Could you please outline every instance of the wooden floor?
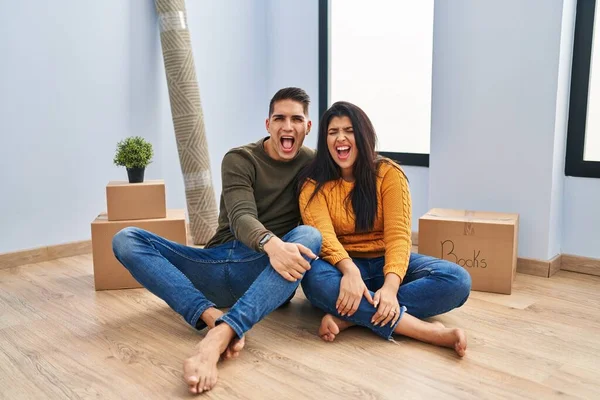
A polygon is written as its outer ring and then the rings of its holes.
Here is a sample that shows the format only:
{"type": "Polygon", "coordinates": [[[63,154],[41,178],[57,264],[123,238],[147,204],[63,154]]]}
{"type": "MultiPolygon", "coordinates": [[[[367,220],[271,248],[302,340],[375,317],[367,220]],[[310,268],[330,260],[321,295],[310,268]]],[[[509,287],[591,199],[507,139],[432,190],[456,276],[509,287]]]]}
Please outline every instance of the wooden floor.
{"type": "MultiPolygon", "coordinates": [[[[449,398],[482,399],[528,398],[533,399],[568,398],[600,399],[600,278],[568,272],[560,272],[550,279],[524,275],[517,275],[514,294],[510,296],[474,292],[464,307],[436,319],[448,325],[464,327],[468,335],[468,350],[465,359],[457,358],[451,350],[441,349],[404,338],[389,343],[360,328],[353,328],[341,334],[334,343],[324,343],[315,335],[321,314],[310,306],[300,292],[287,308],[276,311],[247,334],[247,347],[238,360],[222,362],[218,387],[201,397],[219,399],[440,399],[449,398]]],[[[162,302],[143,289],[101,292],[94,292],[91,256],[85,255],[0,270],[0,399],[68,399],[91,398],[122,399],[166,399],[191,398],[182,379],[182,363],[202,336],[190,328],[162,302]]]]}

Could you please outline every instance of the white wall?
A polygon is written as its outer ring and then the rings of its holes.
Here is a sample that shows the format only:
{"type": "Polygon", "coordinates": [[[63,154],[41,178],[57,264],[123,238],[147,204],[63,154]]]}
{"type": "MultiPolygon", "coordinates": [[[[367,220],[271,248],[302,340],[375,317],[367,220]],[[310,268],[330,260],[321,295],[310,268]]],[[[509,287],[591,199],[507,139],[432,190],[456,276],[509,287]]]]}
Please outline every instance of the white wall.
{"type": "Polygon", "coordinates": [[[312,131],[305,140],[305,145],[312,148],[316,147],[318,130],[319,108],[318,96],[319,92],[318,71],[318,1],[286,0],[267,0],[266,4],[267,24],[266,44],[267,52],[267,66],[266,75],[269,100],[275,92],[281,88],[293,86],[303,88],[311,98],[311,104],[309,108],[309,115],[313,124],[312,131]]]}
{"type": "Polygon", "coordinates": [[[576,10],[576,0],[564,0],[561,25],[560,51],[559,58],[558,84],[556,100],[553,164],[552,169],[552,186],[549,223],[549,242],[548,259],[561,253],[564,230],[564,207],[565,157],[570,93],[571,71],[576,10]]]}
{"type": "Polygon", "coordinates": [[[458,0],[453,2],[437,1],[435,7],[432,130],[429,194],[429,206],[519,213],[521,217],[519,241],[519,256],[543,259],[551,258],[549,244],[555,138],[555,123],[562,12],[562,1],[532,0],[525,2],[518,0],[487,2],[458,0]]]}
{"type": "Polygon", "coordinates": [[[600,179],[567,177],[565,181],[564,194],[564,231],[562,245],[562,253],[595,258],[600,258],[600,212],[599,208],[600,192],[600,179]]]}
{"type": "MultiPolygon", "coordinates": [[[[266,39],[267,25],[264,0],[242,1],[225,1],[204,0],[186,2],[190,29],[210,154],[211,170],[218,207],[221,188],[221,159],[230,148],[259,140],[263,135],[267,135],[264,122],[268,114],[268,103],[272,95],[267,92],[267,77],[268,59],[266,39]]],[[[168,184],[167,205],[173,208],[186,208],[185,189],[175,139],[170,110],[168,108],[167,123],[161,133],[163,152],[163,175],[168,184]]],[[[164,82],[164,96],[168,96],[164,82]]]]}
{"type": "MultiPolygon", "coordinates": [[[[306,138],[305,145],[315,148],[317,142],[318,118],[318,64],[318,1],[294,0],[269,0],[267,6],[268,33],[267,38],[268,58],[269,62],[267,84],[269,95],[284,86],[298,86],[304,88],[311,97],[312,101],[310,112],[313,123],[313,133],[306,138]]],[[[428,186],[428,168],[406,166],[404,168],[410,181],[410,185],[413,209],[413,230],[418,230],[418,218],[427,212],[428,186]]]]}
{"type": "MultiPolygon", "coordinates": [[[[142,135],[155,145],[155,160],[147,170],[147,179],[165,178],[167,189],[167,205],[172,208],[185,208],[185,195],[174,137],[160,43],[153,1],[125,0],[105,0],[101,2],[62,1],[58,4],[24,0],[16,2],[0,1],[0,136],[0,175],[2,187],[0,222],[0,253],[74,241],[90,239],[90,223],[99,212],[105,210],[105,186],[108,181],[127,179],[125,170],[111,165],[116,143],[127,135],[142,135]]],[[[241,2],[202,1],[187,2],[188,16],[206,121],[213,174],[217,195],[220,191],[220,161],[226,149],[257,139],[263,134],[268,98],[266,91],[266,15],[263,1],[241,2]]]]}

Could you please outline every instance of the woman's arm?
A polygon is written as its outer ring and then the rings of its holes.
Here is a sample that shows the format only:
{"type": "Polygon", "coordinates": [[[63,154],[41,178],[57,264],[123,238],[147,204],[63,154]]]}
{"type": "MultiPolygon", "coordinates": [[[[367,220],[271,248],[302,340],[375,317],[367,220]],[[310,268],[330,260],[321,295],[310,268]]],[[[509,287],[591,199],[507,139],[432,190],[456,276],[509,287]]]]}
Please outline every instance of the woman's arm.
{"type": "MultiPolygon", "coordinates": [[[[322,190],[309,202],[315,187],[315,183],[309,180],[303,187],[300,194],[299,201],[300,212],[304,223],[314,227],[320,231],[323,237],[322,244],[321,255],[324,260],[335,266],[341,261],[345,259],[350,259],[349,255],[338,240],[329,211],[327,206],[327,202],[322,190]]],[[[341,263],[340,270],[347,264],[341,263]]]]}
{"type": "Polygon", "coordinates": [[[386,263],[384,267],[385,280],[386,284],[395,284],[399,285],[406,273],[409,263],[412,244],[411,239],[411,199],[407,180],[403,172],[394,166],[389,165],[384,173],[383,180],[381,185],[382,195],[383,218],[385,250],[385,257],[386,263]],[[391,273],[395,274],[401,279],[398,281],[393,277],[387,276],[391,273]]]}

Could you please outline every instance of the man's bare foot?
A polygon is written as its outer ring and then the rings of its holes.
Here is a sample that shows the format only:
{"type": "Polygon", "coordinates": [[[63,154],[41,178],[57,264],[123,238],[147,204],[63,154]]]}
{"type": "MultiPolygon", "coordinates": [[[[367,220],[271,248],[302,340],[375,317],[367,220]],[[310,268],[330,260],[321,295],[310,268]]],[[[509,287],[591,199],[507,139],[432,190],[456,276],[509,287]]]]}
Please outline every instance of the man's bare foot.
{"type": "Polygon", "coordinates": [[[458,328],[446,328],[442,325],[439,329],[433,343],[446,347],[453,348],[460,357],[462,357],[465,355],[467,347],[467,341],[466,336],[463,330],[458,328]]]}
{"type": "MultiPolygon", "coordinates": [[[[245,344],[245,338],[239,339],[235,338],[230,344],[226,350],[223,354],[223,358],[226,359],[237,358],[239,355],[245,344]]],[[[224,314],[223,312],[218,309],[210,307],[203,312],[200,318],[206,323],[208,328],[211,329],[215,327],[216,320],[224,314]]]]}
{"type": "Polygon", "coordinates": [[[320,337],[325,341],[331,342],[335,340],[336,335],[342,331],[354,325],[353,323],[337,318],[330,314],[326,314],[322,319],[320,327],[318,332],[320,337]]]}
{"type": "Polygon", "coordinates": [[[231,342],[222,356],[226,360],[238,357],[245,344],[245,336],[240,339],[236,337],[231,342]]]}
{"type": "Polygon", "coordinates": [[[227,348],[236,334],[230,326],[223,322],[214,328],[209,330],[205,338],[199,343],[196,355],[189,358],[184,362],[184,378],[189,387],[189,391],[194,394],[202,393],[213,388],[217,381],[217,364],[221,355],[227,348]]]}

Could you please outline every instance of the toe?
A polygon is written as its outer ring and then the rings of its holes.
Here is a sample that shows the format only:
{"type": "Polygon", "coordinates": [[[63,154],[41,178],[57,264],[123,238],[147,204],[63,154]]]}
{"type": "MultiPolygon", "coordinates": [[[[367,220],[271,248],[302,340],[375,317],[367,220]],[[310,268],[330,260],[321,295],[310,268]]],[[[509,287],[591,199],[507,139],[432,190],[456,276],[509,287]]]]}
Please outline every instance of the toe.
{"type": "Polygon", "coordinates": [[[243,337],[240,339],[235,341],[233,344],[232,348],[234,352],[240,352],[243,348],[245,344],[245,338],[243,337]]]}
{"type": "Polygon", "coordinates": [[[186,383],[191,386],[194,385],[194,386],[198,384],[199,380],[199,378],[195,375],[190,375],[185,377],[186,383]]]}

